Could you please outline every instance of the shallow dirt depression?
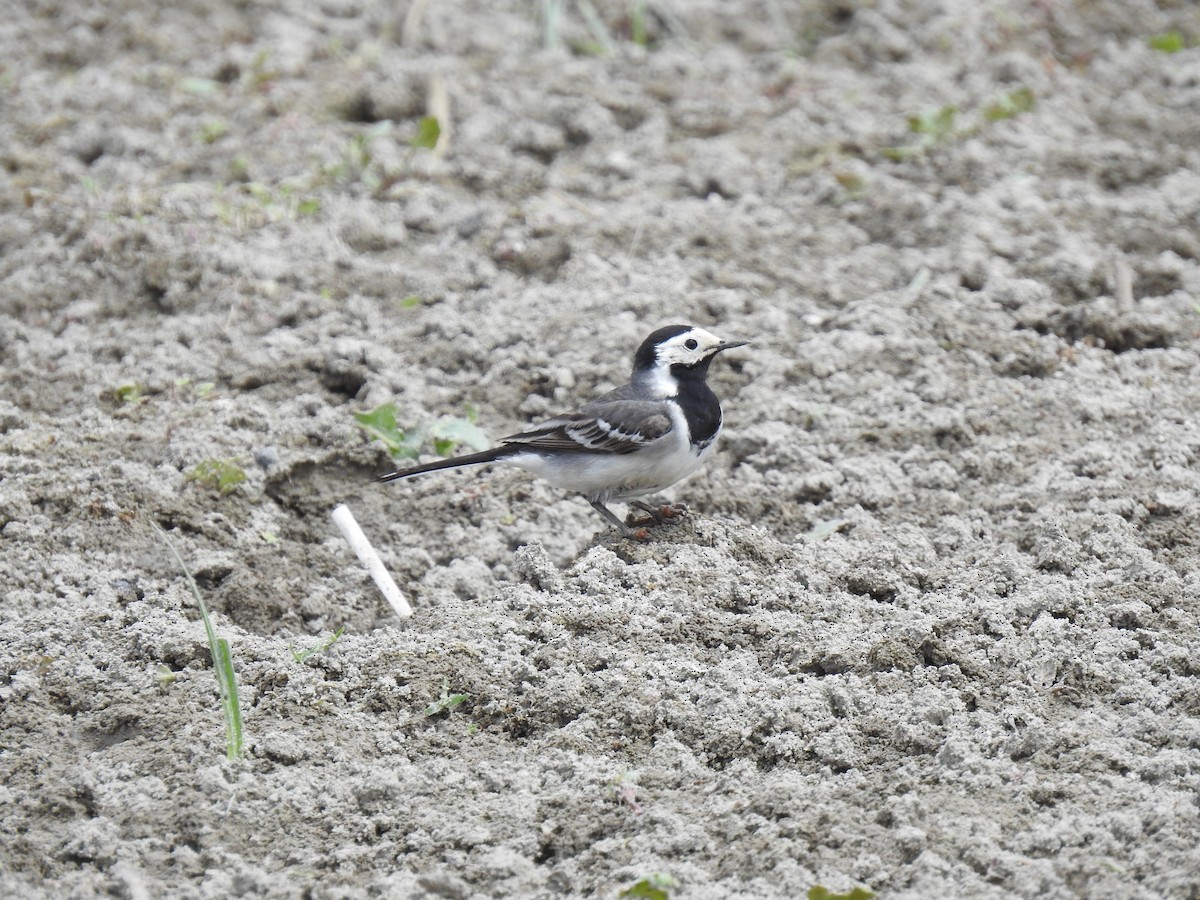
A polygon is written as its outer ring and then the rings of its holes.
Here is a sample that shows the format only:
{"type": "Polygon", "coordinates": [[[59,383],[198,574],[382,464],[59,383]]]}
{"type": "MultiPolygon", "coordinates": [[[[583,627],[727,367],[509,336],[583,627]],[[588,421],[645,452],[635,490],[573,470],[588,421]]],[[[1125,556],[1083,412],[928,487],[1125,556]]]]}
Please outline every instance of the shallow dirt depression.
{"type": "Polygon", "coordinates": [[[785,2],[387,3],[364,0],[78,4],[45,0],[8,9],[0,36],[0,891],[5,897],[606,898],[660,873],[675,898],[803,898],[810,887],[869,888],[883,897],[1194,898],[1200,895],[1200,229],[1200,14],[1194,4],[1150,0],[785,2]],[[405,427],[470,416],[493,439],[623,381],[638,341],[674,321],[754,342],[712,367],[727,426],[712,464],[669,494],[693,514],[643,545],[613,538],[585,502],[509,470],[476,470],[374,486],[388,459],[352,415],[393,401],[405,427]],[[232,647],[245,721],[246,757],[227,762],[215,674],[194,599],[153,525],[170,534],[232,647]],[[332,524],[330,509],[348,503],[417,612],[396,620],[332,524]],[[427,114],[442,125],[436,149],[410,144],[427,114]]]}

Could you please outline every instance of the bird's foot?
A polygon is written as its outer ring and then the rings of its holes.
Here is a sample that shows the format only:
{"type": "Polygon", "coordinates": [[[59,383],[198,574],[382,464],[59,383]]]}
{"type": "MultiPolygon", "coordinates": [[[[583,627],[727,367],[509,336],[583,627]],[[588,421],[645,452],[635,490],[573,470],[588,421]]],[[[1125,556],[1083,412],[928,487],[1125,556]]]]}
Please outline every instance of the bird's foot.
{"type": "Polygon", "coordinates": [[[643,511],[646,515],[633,517],[629,523],[642,528],[662,525],[684,517],[688,511],[686,504],[666,504],[659,506],[654,506],[638,501],[632,501],[629,505],[643,511]]]}
{"type": "Polygon", "coordinates": [[[649,540],[649,534],[646,528],[639,523],[625,524],[602,503],[598,501],[590,501],[591,505],[626,539],[645,541],[649,540]]]}

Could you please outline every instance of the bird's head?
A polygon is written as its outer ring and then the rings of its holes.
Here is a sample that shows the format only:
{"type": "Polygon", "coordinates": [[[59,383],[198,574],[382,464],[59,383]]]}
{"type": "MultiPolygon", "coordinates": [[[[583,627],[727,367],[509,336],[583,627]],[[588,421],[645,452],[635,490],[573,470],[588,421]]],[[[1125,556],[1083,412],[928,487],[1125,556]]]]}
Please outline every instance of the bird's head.
{"type": "Polygon", "coordinates": [[[690,325],[671,325],[656,330],[643,341],[634,358],[634,378],[650,379],[660,396],[670,396],[678,393],[678,380],[682,378],[704,379],[712,359],[722,351],[745,345],[749,341],[726,341],[703,329],[690,325]]]}

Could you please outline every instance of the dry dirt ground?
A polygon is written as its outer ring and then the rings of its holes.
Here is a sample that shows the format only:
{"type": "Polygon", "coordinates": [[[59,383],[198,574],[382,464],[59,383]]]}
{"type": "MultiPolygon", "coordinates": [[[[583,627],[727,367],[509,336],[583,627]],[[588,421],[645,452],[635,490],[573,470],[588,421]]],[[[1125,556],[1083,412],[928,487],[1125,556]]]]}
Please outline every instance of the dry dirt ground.
{"type": "Polygon", "coordinates": [[[394,3],[354,0],[89,4],[38,0],[4,7],[0,49],[0,895],[7,897],[613,897],[658,873],[673,898],[802,898],[811,886],[871,888],[883,897],[1200,897],[1200,47],[1199,7],[1183,0],[739,0],[561,3],[394,3]],[[726,435],[710,466],[671,494],[694,514],[643,545],[615,539],[585,503],[516,472],[473,470],[380,487],[369,479],[388,462],[352,415],[393,400],[406,427],[472,414],[493,439],[622,381],[642,336],[675,321],[755,342],[717,362],[711,380],[726,404],[726,435]],[[245,717],[246,756],[227,762],[216,680],[195,602],[153,524],[169,533],[231,643],[245,717]],[[417,611],[406,623],[389,611],[328,517],[348,502],[417,611]],[[247,478],[226,493],[189,476],[208,460],[231,461],[247,478]],[[428,113],[444,128],[436,149],[410,145],[428,113]]]}

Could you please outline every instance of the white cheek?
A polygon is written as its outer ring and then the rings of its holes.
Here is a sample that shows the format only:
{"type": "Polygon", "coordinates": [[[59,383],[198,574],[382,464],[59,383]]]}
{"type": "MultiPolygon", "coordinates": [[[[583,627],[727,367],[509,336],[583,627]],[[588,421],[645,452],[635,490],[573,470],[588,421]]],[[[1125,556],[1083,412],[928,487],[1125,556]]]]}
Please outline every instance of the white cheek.
{"type": "Polygon", "coordinates": [[[703,353],[699,351],[695,351],[680,347],[672,347],[663,351],[659,357],[660,363],[665,367],[673,365],[693,366],[702,359],[703,353]]]}

